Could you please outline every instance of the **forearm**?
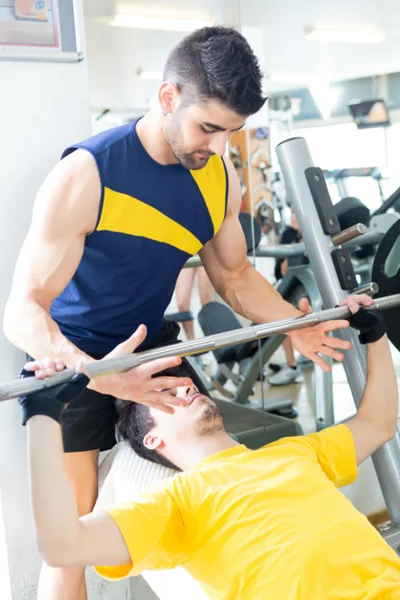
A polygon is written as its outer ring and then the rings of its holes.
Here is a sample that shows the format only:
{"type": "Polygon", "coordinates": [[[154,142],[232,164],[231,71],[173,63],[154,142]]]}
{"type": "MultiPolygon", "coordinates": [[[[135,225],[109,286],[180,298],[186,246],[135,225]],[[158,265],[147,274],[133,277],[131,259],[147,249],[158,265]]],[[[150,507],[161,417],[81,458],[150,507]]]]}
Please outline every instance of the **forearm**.
{"type": "Polygon", "coordinates": [[[80,524],[74,494],[66,470],[63,451],[60,424],[46,416],[34,416],[27,422],[30,484],[31,502],[38,543],[39,550],[45,560],[52,564],[64,564],[67,557],[73,556],[79,543],[80,524]]]}
{"type": "Polygon", "coordinates": [[[233,277],[219,283],[217,290],[220,295],[232,308],[237,313],[257,323],[261,323],[275,321],[301,315],[301,312],[287,302],[282,299],[282,297],[267,280],[249,264],[238,274],[233,277]]]}
{"type": "Polygon", "coordinates": [[[80,360],[91,360],[89,356],[80,350],[63,335],[59,327],[45,308],[38,302],[31,298],[18,299],[10,298],[6,308],[4,320],[4,332],[11,343],[31,356],[35,359],[40,360],[46,357],[61,358],[68,367],[76,366],[80,360]]]}
{"type": "Polygon", "coordinates": [[[359,416],[373,421],[376,427],[385,432],[391,437],[394,435],[397,426],[398,408],[398,393],[397,382],[390,348],[387,336],[386,335],[377,342],[368,345],[367,354],[367,380],[361,404],[358,411],[359,416]]]}

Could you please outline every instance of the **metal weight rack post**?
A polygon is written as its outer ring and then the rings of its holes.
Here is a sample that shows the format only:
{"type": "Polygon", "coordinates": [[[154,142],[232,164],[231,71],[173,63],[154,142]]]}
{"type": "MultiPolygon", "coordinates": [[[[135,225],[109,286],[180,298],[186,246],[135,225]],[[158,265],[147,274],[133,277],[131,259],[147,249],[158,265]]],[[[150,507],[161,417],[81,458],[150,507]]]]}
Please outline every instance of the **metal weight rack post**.
{"type": "MultiPolygon", "coordinates": [[[[338,233],[340,229],[329,194],[322,171],[314,167],[306,142],[303,138],[294,138],[282,142],[277,148],[278,158],[289,196],[293,205],[325,308],[335,307],[357,284],[349,253],[345,248],[335,247],[331,238],[338,233]]],[[[398,431],[392,440],[374,453],[372,458],[392,524],[381,533],[391,546],[399,552],[400,542],[400,437],[398,431]]],[[[357,331],[350,329],[340,331],[338,335],[352,343],[352,350],[345,352],[344,367],[356,406],[360,406],[366,379],[366,350],[359,344],[357,331]]]]}

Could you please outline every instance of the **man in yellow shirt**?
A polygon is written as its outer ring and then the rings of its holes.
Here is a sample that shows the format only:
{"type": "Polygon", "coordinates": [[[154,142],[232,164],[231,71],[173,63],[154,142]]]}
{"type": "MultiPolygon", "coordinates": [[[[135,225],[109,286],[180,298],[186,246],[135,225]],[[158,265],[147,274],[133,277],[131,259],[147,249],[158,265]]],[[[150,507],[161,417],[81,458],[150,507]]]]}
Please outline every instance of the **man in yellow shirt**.
{"type": "MultiPolygon", "coordinates": [[[[282,439],[254,452],[232,440],[224,430],[222,418],[213,402],[192,386],[176,389],[175,394],[183,400],[172,415],[132,403],[123,411],[122,425],[132,445],[148,458],[176,465],[181,472],[124,505],[78,517],[72,489],[65,470],[57,409],[60,413],[64,403],[89,381],[82,373],[72,384],[61,386],[56,400],[45,391],[21,400],[29,437],[32,501],[40,551],[48,565],[68,567],[97,564],[96,572],[109,579],[118,579],[152,569],[166,569],[181,565],[200,583],[210,598],[221,600],[396,600],[400,599],[400,559],[363,516],[355,509],[338,488],[355,481],[358,465],[395,434],[398,408],[397,383],[383,321],[378,314],[360,310],[350,323],[360,330],[360,342],[368,344],[367,381],[361,406],[356,416],[348,422],[311,435],[282,439]]],[[[37,374],[43,374],[43,363],[32,363],[25,368],[37,374]]],[[[371,300],[361,296],[357,303],[368,306],[371,300]]]]}

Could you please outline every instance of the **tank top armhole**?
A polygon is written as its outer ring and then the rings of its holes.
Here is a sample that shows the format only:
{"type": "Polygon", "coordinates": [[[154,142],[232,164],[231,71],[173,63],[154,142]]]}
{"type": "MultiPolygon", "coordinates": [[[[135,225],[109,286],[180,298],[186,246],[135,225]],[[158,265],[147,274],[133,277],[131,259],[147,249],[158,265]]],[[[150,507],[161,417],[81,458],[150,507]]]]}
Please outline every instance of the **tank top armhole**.
{"type": "Polygon", "coordinates": [[[64,158],[73,152],[79,149],[85,150],[87,152],[94,158],[97,168],[100,179],[101,185],[101,193],[99,206],[98,213],[95,226],[92,232],[86,235],[88,236],[96,231],[100,221],[102,214],[104,202],[104,188],[105,190],[103,173],[98,159],[98,154],[89,148],[83,145],[77,144],[66,149],[62,155],[62,159],[64,158]]]}
{"type": "Polygon", "coordinates": [[[229,179],[227,169],[224,158],[222,156],[221,159],[223,166],[225,174],[226,185],[225,202],[224,219],[222,220],[225,220],[227,212],[228,205],[229,191],[229,179]]]}

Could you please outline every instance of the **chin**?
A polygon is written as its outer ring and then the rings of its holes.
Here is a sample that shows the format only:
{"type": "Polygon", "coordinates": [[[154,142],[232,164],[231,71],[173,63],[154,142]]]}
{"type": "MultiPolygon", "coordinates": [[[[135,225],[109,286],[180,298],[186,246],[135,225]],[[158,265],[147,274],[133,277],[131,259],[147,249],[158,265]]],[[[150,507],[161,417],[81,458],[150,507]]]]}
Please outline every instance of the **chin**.
{"type": "Polygon", "coordinates": [[[178,159],[182,166],[189,170],[199,170],[204,168],[207,164],[210,157],[209,156],[204,158],[196,157],[192,155],[186,155],[188,156],[183,156],[178,159]]]}
{"type": "MultiPolygon", "coordinates": [[[[199,435],[209,435],[224,430],[224,428],[222,416],[218,408],[214,403],[210,402],[208,398],[204,396],[203,406],[201,410],[201,414],[197,420],[197,426],[199,435]]],[[[199,402],[203,399],[199,398],[198,400],[199,402]]]]}

